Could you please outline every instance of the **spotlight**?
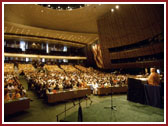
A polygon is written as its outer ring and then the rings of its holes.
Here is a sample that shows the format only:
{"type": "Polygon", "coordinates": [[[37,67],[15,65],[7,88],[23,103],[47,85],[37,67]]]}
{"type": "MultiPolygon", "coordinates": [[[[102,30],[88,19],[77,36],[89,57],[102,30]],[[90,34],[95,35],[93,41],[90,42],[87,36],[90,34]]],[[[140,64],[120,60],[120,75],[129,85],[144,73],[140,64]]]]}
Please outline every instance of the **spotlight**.
{"type": "Polygon", "coordinates": [[[117,6],[114,8],[119,9],[119,5],[115,5],[117,6]]]}
{"type": "Polygon", "coordinates": [[[111,12],[114,12],[114,9],[111,9],[111,12]]]}
{"type": "Polygon", "coordinates": [[[48,6],[49,7],[51,7],[50,3],[48,6]]]}

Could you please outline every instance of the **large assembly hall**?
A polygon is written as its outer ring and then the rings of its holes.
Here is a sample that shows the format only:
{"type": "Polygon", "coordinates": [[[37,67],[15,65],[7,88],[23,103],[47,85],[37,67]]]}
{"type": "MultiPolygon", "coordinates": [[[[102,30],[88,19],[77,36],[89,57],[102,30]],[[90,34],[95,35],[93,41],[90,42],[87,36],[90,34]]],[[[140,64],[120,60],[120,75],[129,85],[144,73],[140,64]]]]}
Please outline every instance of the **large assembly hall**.
{"type": "Polygon", "coordinates": [[[17,123],[22,122],[46,122],[50,123],[67,122],[107,122],[111,123],[118,122],[164,122],[165,104],[165,74],[164,43],[165,39],[164,20],[164,4],[78,4],[51,4],[39,4],[35,3],[27,4],[6,4],[4,6],[4,16],[3,39],[2,43],[3,47],[3,66],[2,103],[3,121],[8,123],[13,122],[17,123]]]}

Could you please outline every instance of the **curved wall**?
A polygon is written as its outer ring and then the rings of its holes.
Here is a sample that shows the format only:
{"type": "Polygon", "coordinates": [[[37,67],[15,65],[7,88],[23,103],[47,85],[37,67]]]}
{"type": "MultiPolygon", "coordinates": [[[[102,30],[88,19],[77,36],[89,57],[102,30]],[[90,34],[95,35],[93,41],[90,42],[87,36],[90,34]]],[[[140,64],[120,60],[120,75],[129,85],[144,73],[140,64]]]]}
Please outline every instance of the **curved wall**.
{"type": "Polygon", "coordinates": [[[114,68],[141,67],[163,67],[163,63],[158,63],[156,62],[161,62],[164,60],[163,59],[148,61],[138,62],[132,63],[134,62],[128,63],[130,62],[115,64],[111,62],[114,62],[112,61],[117,59],[134,58],[160,53],[164,53],[164,42],[163,37],[164,39],[164,32],[163,34],[164,28],[164,6],[162,5],[147,5],[149,4],[143,5],[120,5],[120,9],[113,11],[115,12],[110,12],[110,11],[104,15],[100,18],[97,20],[100,42],[103,57],[104,67],[106,69],[114,68]],[[132,44],[136,45],[136,47],[126,49],[118,51],[110,51],[110,49],[118,49],[121,47],[126,47],[130,45],[132,44]],[[142,47],[135,44],[141,42],[142,40],[144,44],[142,47]],[[154,42],[152,44],[148,44],[148,42],[152,42],[150,41],[154,42]]]}

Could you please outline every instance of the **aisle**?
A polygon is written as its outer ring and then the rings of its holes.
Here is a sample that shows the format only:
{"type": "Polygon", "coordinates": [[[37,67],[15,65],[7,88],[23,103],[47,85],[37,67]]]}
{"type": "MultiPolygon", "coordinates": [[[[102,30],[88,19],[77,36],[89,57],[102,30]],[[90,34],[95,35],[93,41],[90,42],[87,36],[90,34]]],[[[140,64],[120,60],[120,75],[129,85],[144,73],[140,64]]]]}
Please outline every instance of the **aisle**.
{"type": "Polygon", "coordinates": [[[27,81],[24,76],[20,76],[19,74],[19,80],[22,85],[23,85],[24,89],[26,89],[26,92],[28,90],[28,86],[27,81]]]}
{"type": "MultiPolygon", "coordinates": [[[[23,77],[19,77],[21,83],[22,83],[24,87],[27,91],[28,99],[29,97],[32,101],[30,103],[30,108],[27,110],[23,112],[18,113],[7,117],[6,119],[5,117],[5,122],[56,122],[56,115],[61,112],[64,111],[65,107],[65,106],[64,102],[55,104],[47,104],[44,99],[40,99],[34,91],[28,91],[27,80],[23,77]]],[[[76,108],[72,109],[66,113],[67,115],[67,116],[78,110],[77,106],[76,108]]],[[[72,102],[68,102],[70,103],[66,103],[66,107],[68,108],[74,105],[73,104],[72,102]]],[[[63,115],[61,115],[59,119],[63,119],[65,117],[64,113],[63,115]]],[[[84,107],[86,103],[84,102],[82,104],[84,107]]]]}

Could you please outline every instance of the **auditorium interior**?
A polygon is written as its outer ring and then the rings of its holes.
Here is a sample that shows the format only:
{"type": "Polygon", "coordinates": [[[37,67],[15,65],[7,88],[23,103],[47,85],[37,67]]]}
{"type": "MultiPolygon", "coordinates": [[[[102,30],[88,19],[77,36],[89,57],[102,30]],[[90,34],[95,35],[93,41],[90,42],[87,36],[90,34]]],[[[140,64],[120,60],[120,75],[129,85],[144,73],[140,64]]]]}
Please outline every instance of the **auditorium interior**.
{"type": "Polygon", "coordinates": [[[3,122],[26,122],[55,122],[107,122],[111,123],[116,122],[165,122],[165,92],[164,56],[165,58],[164,49],[164,4],[69,4],[31,4],[12,4],[4,3],[3,45],[3,84],[2,88],[3,122]]]}

